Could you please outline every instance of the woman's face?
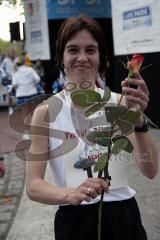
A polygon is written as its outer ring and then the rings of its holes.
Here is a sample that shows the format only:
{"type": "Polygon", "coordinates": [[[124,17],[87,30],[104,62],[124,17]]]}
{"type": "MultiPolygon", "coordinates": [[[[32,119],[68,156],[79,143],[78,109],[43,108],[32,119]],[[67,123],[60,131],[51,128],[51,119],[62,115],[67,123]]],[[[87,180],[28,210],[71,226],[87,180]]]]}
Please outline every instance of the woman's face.
{"type": "Polygon", "coordinates": [[[63,58],[64,70],[67,77],[69,81],[73,81],[78,84],[82,81],[89,81],[93,83],[95,83],[96,78],[99,64],[99,55],[98,44],[96,40],[93,37],[90,32],[84,29],[75,34],[66,44],[64,51],[63,58]]]}

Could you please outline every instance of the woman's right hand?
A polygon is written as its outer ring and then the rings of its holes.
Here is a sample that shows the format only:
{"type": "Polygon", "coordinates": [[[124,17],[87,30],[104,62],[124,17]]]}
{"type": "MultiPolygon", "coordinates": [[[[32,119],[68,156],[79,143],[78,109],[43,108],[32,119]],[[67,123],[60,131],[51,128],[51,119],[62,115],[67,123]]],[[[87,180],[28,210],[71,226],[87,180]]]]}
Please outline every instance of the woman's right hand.
{"type": "Polygon", "coordinates": [[[88,178],[87,180],[82,183],[79,187],[72,189],[70,189],[70,190],[67,197],[67,203],[71,204],[72,205],[78,205],[83,201],[85,201],[90,202],[92,198],[93,199],[97,197],[97,195],[101,194],[102,190],[103,190],[106,192],[108,192],[109,186],[108,187],[108,182],[102,179],[98,178],[88,178]]]}

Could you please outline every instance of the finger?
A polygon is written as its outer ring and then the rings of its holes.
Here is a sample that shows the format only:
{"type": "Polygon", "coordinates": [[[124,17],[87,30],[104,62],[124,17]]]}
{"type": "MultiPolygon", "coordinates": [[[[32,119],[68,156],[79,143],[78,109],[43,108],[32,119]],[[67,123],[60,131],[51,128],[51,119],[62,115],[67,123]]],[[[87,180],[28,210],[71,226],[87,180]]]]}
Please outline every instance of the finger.
{"type": "Polygon", "coordinates": [[[149,90],[145,82],[143,82],[139,87],[140,90],[145,93],[145,95],[149,96],[150,95],[149,90]]]}
{"type": "Polygon", "coordinates": [[[93,199],[97,197],[98,194],[96,193],[98,192],[94,191],[96,190],[91,188],[90,195],[93,199]]]}
{"type": "Polygon", "coordinates": [[[133,105],[134,106],[138,104],[138,105],[140,109],[138,109],[144,111],[147,107],[148,106],[148,102],[147,102],[140,98],[130,95],[126,95],[125,98],[126,96],[126,101],[127,101],[129,105],[133,105]]]}
{"type": "Polygon", "coordinates": [[[135,78],[143,80],[143,79],[139,72],[135,71],[134,72],[134,76],[135,78]]]}
{"type": "Polygon", "coordinates": [[[88,187],[81,187],[79,188],[81,192],[82,193],[91,197],[92,198],[98,197],[96,196],[98,195],[95,189],[90,187],[86,188],[88,187]],[[88,191],[89,189],[89,193],[88,191]]]}
{"type": "Polygon", "coordinates": [[[106,192],[108,192],[109,188],[109,181],[108,180],[104,181],[106,180],[102,180],[102,184],[101,182],[103,190],[106,192]]]}
{"type": "Polygon", "coordinates": [[[93,190],[94,189],[97,194],[97,195],[101,194],[102,190],[102,187],[100,183],[96,183],[92,182],[91,181],[90,186],[93,190]]]}
{"type": "Polygon", "coordinates": [[[90,202],[92,199],[90,196],[86,195],[84,199],[86,202],[90,202]]]}
{"type": "Polygon", "coordinates": [[[101,185],[102,189],[105,191],[107,191],[109,187],[109,185],[108,187],[109,181],[107,180],[101,179],[99,178],[97,179],[101,185]]]}
{"type": "Polygon", "coordinates": [[[80,185],[83,186],[87,188],[90,187],[94,189],[96,189],[94,190],[98,193],[96,194],[101,194],[102,190],[105,190],[103,191],[108,192],[108,182],[103,180],[104,179],[96,178],[88,178],[85,182],[80,185]]]}
{"type": "Polygon", "coordinates": [[[89,182],[100,183],[101,184],[103,182],[107,183],[104,179],[98,178],[88,178],[87,182],[88,181],[89,182]]]}
{"type": "Polygon", "coordinates": [[[147,103],[148,103],[150,99],[149,99],[148,95],[146,95],[143,91],[139,90],[139,96],[141,99],[142,100],[146,102],[147,103]]]}
{"type": "Polygon", "coordinates": [[[124,86],[128,86],[129,85],[128,80],[128,78],[127,78],[121,82],[121,86],[123,87],[124,86]]]}
{"type": "Polygon", "coordinates": [[[93,199],[88,195],[83,193],[79,193],[78,195],[77,193],[77,201],[76,201],[78,205],[83,201],[85,201],[89,202],[93,199]]]}
{"type": "Polygon", "coordinates": [[[132,78],[129,78],[128,81],[129,84],[132,84],[136,86],[142,90],[145,94],[149,96],[149,91],[147,86],[144,80],[140,80],[132,78]]]}
{"type": "MultiPolygon", "coordinates": [[[[98,194],[94,188],[90,188],[89,196],[94,199],[95,198],[96,198],[98,194]]],[[[87,188],[87,190],[88,190],[88,189],[87,188]]]]}
{"type": "Polygon", "coordinates": [[[140,97],[142,99],[147,102],[149,101],[149,97],[144,92],[139,89],[135,89],[130,87],[124,87],[123,86],[122,91],[125,95],[131,95],[136,97],[140,97]]]}
{"type": "Polygon", "coordinates": [[[107,193],[108,189],[108,182],[102,179],[98,178],[94,178],[90,180],[91,187],[95,189],[100,194],[102,190],[106,191],[107,193]]]}
{"type": "Polygon", "coordinates": [[[149,90],[144,80],[140,80],[139,89],[143,91],[148,97],[150,93],[149,94],[149,90]]]}

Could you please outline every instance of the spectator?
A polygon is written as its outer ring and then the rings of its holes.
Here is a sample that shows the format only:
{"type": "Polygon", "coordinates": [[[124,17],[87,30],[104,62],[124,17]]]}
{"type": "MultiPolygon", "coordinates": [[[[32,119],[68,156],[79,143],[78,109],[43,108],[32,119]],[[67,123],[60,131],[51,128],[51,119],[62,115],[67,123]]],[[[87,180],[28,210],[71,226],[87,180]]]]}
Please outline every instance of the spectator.
{"type": "Polygon", "coordinates": [[[41,79],[41,81],[44,81],[44,77],[45,71],[41,60],[39,58],[35,63],[34,68],[36,72],[37,72],[41,79]]]}
{"type": "MultiPolygon", "coordinates": [[[[20,59],[20,56],[17,60],[16,67],[16,71],[14,75],[13,74],[13,79],[12,83],[16,93],[17,103],[18,106],[23,105],[21,109],[22,109],[22,116],[24,120],[26,116],[27,116],[32,112],[32,108],[31,104],[27,104],[32,98],[36,97],[38,93],[37,90],[37,85],[40,81],[40,77],[32,67],[29,67],[24,64],[24,59],[22,56],[20,59]]],[[[28,127],[26,124],[26,130],[24,133],[24,139],[28,134],[26,136],[26,132],[28,133],[29,128],[28,127]]]]}
{"type": "Polygon", "coordinates": [[[1,64],[1,69],[4,73],[5,71],[5,74],[12,77],[13,73],[15,72],[14,68],[16,55],[15,50],[11,49],[9,49],[7,53],[7,55],[4,59],[1,64]]]}
{"type": "Polygon", "coordinates": [[[37,73],[40,77],[41,78],[41,82],[38,84],[37,85],[37,90],[39,94],[41,94],[45,93],[44,88],[45,84],[44,79],[45,72],[44,68],[42,64],[42,62],[39,58],[35,63],[34,68],[37,73]]]}

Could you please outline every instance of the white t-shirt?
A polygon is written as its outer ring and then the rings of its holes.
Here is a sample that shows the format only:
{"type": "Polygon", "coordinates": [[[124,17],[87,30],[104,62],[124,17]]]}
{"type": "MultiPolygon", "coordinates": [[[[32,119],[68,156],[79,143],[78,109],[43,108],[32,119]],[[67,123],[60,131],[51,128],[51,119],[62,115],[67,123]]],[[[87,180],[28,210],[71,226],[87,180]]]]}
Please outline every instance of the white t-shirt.
{"type": "Polygon", "coordinates": [[[16,97],[21,97],[30,96],[36,94],[37,94],[37,88],[36,84],[40,82],[40,78],[39,76],[33,68],[24,65],[19,67],[18,68],[15,74],[13,74],[13,76],[12,83],[14,88],[15,86],[16,92],[16,97]]]}

